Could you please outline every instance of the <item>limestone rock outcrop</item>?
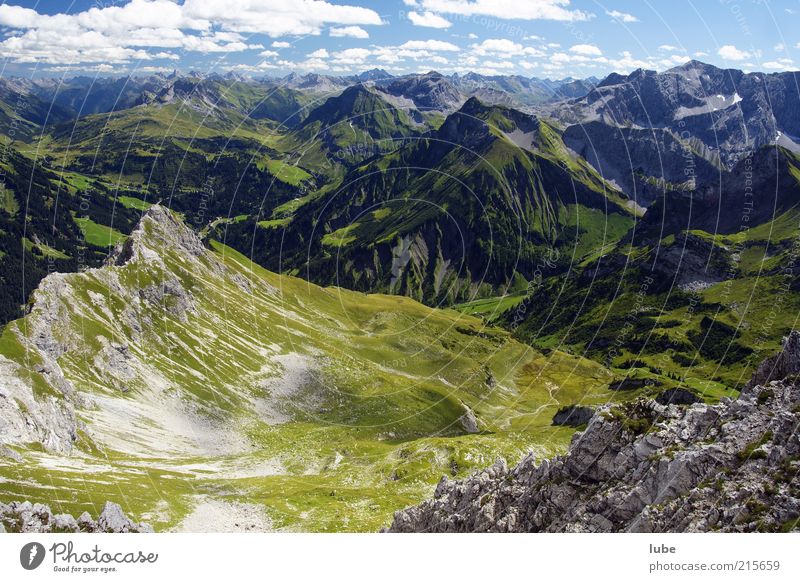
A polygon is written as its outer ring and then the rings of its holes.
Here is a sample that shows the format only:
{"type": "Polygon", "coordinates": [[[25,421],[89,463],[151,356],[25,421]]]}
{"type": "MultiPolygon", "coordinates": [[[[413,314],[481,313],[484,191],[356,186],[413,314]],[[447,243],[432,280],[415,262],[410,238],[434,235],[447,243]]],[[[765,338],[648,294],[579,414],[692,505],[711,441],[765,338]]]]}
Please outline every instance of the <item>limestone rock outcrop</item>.
{"type": "Polygon", "coordinates": [[[584,431],[575,434],[566,455],[538,462],[531,454],[511,469],[503,461],[465,480],[453,481],[443,476],[431,500],[396,513],[388,532],[614,532],[790,531],[800,528],[800,437],[797,430],[800,423],[800,386],[795,375],[800,368],[800,332],[791,332],[780,354],[765,361],[737,399],[724,399],[719,404],[665,405],[644,398],[622,405],[601,406],[584,431]]]}

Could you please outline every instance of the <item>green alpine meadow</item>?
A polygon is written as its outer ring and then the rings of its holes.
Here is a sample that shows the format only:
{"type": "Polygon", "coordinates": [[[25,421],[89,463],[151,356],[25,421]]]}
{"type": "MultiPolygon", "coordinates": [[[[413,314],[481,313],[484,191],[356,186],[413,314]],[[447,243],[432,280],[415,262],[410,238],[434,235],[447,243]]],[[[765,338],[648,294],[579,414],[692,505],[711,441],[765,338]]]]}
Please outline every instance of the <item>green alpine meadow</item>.
{"type": "Polygon", "coordinates": [[[712,52],[653,45],[654,57],[637,57],[619,39],[623,26],[649,26],[645,17],[564,1],[529,0],[506,14],[507,3],[398,1],[399,18],[372,7],[311,0],[247,4],[239,15],[215,2],[138,0],[92,5],[85,1],[68,10],[25,2],[0,8],[0,268],[0,532],[790,532],[800,528],[800,325],[800,78],[791,59],[725,44],[712,52]],[[541,24],[538,33],[496,38],[468,17],[541,24]],[[555,20],[604,32],[597,41],[560,28],[555,20]]]}

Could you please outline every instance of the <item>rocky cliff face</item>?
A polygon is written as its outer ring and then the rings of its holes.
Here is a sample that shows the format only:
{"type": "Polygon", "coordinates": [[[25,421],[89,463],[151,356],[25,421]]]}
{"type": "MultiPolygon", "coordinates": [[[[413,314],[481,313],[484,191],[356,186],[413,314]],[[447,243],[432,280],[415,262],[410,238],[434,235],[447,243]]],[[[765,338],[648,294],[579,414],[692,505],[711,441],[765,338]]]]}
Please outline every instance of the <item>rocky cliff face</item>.
{"type": "Polygon", "coordinates": [[[800,367],[800,333],[794,331],[785,341],[782,353],[764,362],[739,398],[712,405],[698,403],[690,406],[663,405],[647,400],[601,408],[582,433],[576,433],[567,455],[538,463],[532,454],[510,470],[503,461],[464,481],[441,480],[432,500],[396,513],[388,532],[619,532],[789,531],[800,527],[800,482],[796,476],[800,467],[800,441],[797,430],[800,419],[800,387],[795,376],[800,367]]]}
{"type": "Polygon", "coordinates": [[[793,149],[798,146],[786,136],[796,136],[798,127],[797,114],[799,104],[797,94],[795,73],[746,73],[733,69],[722,69],[696,61],[660,73],[639,69],[626,76],[611,74],[582,98],[553,106],[553,114],[568,123],[586,123],[598,120],[610,126],[666,129],[685,140],[696,140],[716,150],[724,165],[730,167],[750,150],[777,143],[793,149]]]}
{"type": "MultiPolygon", "coordinates": [[[[144,329],[152,326],[152,310],[184,319],[195,308],[192,294],[164,264],[165,249],[185,264],[197,263],[205,251],[200,240],[161,206],[152,206],[128,239],[110,254],[107,267],[87,270],[84,274],[54,273],[43,279],[33,296],[31,311],[22,324],[9,328],[7,335],[26,355],[22,362],[0,354],[0,446],[34,442],[41,443],[47,451],[65,454],[71,452],[80,432],[85,427],[76,414],[76,409],[92,405],[75,386],[75,374],[66,377],[64,359],[81,353],[95,375],[125,393],[139,379],[142,365],[124,338],[138,339],[144,329]],[[76,318],[88,326],[92,320],[87,305],[98,307],[102,314],[113,322],[115,337],[87,336],[75,324],[76,318]],[[125,285],[120,279],[122,273],[118,268],[132,262],[147,265],[149,277],[142,277],[125,285]],[[109,292],[116,293],[127,307],[122,318],[111,317],[106,304],[109,292]],[[90,276],[99,285],[87,289],[85,280],[90,276]],[[96,351],[89,339],[97,340],[101,345],[96,351]]],[[[10,449],[4,446],[0,453],[16,457],[10,449]]]]}
{"type": "Polygon", "coordinates": [[[583,156],[606,178],[615,182],[630,197],[645,207],[668,192],[714,184],[738,162],[760,148],[780,146],[794,152],[800,151],[797,139],[799,101],[796,89],[796,73],[746,73],[733,69],[722,69],[692,60],[681,66],[659,73],[639,69],[626,76],[611,74],[582,97],[545,105],[542,109],[568,126],[564,138],[568,145],[583,156]]]}

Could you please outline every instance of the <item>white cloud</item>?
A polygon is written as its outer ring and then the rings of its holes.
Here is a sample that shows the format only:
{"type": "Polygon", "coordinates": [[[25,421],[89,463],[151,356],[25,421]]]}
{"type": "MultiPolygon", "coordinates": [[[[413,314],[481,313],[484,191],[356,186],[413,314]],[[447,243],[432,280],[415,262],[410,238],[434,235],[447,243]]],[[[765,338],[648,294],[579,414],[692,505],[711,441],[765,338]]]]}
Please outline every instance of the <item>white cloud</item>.
{"type": "Polygon", "coordinates": [[[416,5],[428,11],[443,14],[454,14],[464,16],[485,16],[503,19],[575,21],[583,21],[588,20],[594,15],[580,10],[570,10],[566,7],[570,4],[569,0],[496,0],[417,0],[416,5]]]}
{"type": "Polygon", "coordinates": [[[233,52],[263,48],[260,44],[249,44],[244,34],[264,34],[272,37],[319,34],[327,26],[340,25],[346,28],[361,25],[379,25],[383,23],[377,12],[367,8],[332,3],[324,0],[238,0],[234,11],[229,3],[211,0],[185,0],[181,3],[169,0],[129,0],[123,4],[92,7],[82,12],[43,14],[31,9],[5,4],[0,5],[0,26],[10,30],[0,42],[0,57],[23,63],[43,62],[52,64],[115,63],[163,58],[147,49],[173,48],[206,53],[233,52]]]}
{"type": "Polygon", "coordinates": [[[608,63],[613,70],[622,73],[627,73],[639,68],[644,69],[655,69],[656,67],[654,63],[636,58],[628,51],[623,51],[618,59],[609,59],[608,63]]]}
{"type": "Polygon", "coordinates": [[[658,62],[662,67],[666,68],[670,68],[675,66],[684,64],[690,60],[689,56],[673,54],[665,58],[661,58],[658,62]]]}
{"type": "Polygon", "coordinates": [[[586,44],[580,44],[570,47],[570,52],[581,55],[590,56],[601,56],[602,52],[597,46],[586,44]]]}
{"type": "Polygon", "coordinates": [[[514,63],[507,61],[493,61],[487,60],[482,63],[483,66],[493,69],[509,69],[514,68],[514,63]]]}
{"type": "Polygon", "coordinates": [[[523,56],[523,55],[540,57],[545,55],[542,51],[533,47],[526,47],[521,44],[512,41],[508,39],[487,39],[480,43],[471,45],[471,50],[473,54],[480,56],[494,55],[495,56],[502,56],[508,58],[516,56],[523,56]]]}
{"type": "Polygon", "coordinates": [[[206,0],[186,0],[182,6],[186,18],[212,23],[225,30],[240,32],[266,34],[273,37],[293,35],[319,34],[325,24],[346,25],[381,25],[381,19],[376,11],[362,7],[333,4],[323,0],[237,0],[233,10],[230,3],[206,0]]]}
{"type": "Polygon", "coordinates": [[[449,28],[452,24],[451,22],[440,16],[430,11],[426,11],[421,13],[415,12],[411,12],[407,15],[409,19],[414,25],[424,27],[443,29],[449,28]]]}
{"type": "Polygon", "coordinates": [[[467,38],[472,39],[477,39],[479,38],[477,34],[473,33],[469,33],[467,36],[467,38]]]}
{"type": "MultiPolygon", "coordinates": [[[[371,65],[393,65],[398,66],[406,60],[412,60],[429,64],[446,65],[454,61],[440,54],[456,52],[462,50],[457,46],[448,42],[436,40],[412,40],[399,45],[351,48],[330,53],[323,48],[307,55],[306,65],[311,60],[322,61],[335,72],[349,72],[351,67],[365,67],[371,65]]],[[[298,63],[293,63],[293,68],[300,68],[298,63]]]]}
{"type": "Polygon", "coordinates": [[[360,65],[364,63],[368,57],[372,54],[371,50],[364,48],[351,48],[333,53],[333,58],[331,62],[336,65],[360,65]]]}
{"type": "Polygon", "coordinates": [[[787,58],[780,58],[773,61],[769,61],[762,64],[761,67],[768,70],[786,71],[797,70],[797,68],[792,60],[787,58]]]}
{"type": "Polygon", "coordinates": [[[329,33],[331,37],[348,37],[360,39],[365,39],[369,38],[368,32],[359,26],[348,26],[346,27],[335,27],[330,29],[329,33]]]}
{"type": "Polygon", "coordinates": [[[610,11],[606,11],[606,15],[610,16],[613,19],[625,23],[633,23],[639,21],[637,17],[633,15],[615,10],[610,11]]]}
{"type": "Polygon", "coordinates": [[[784,43],[777,43],[773,48],[774,51],[777,52],[783,52],[785,51],[786,47],[784,43]]]}
{"type": "Polygon", "coordinates": [[[668,52],[675,51],[679,50],[678,47],[671,45],[667,44],[663,44],[658,47],[659,50],[668,52]]]}
{"type": "Polygon", "coordinates": [[[423,41],[416,40],[412,41],[408,41],[398,47],[399,49],[441,51],[456,51],[460,50],[458,46],[448,42],[435,40],[431,40],[423,41]]]}
{"type": "Polygon", "coordinates": [[[288,42],[284,41],[275,41],[270,45],[274,48],[290,48],[291,46],[292,45],[288,42]]]}
{"type": "Polygon", "coordinates": [[[519,54],[522,52],[523,46],[508,39],[487,39],[480,43],[472,45],[473,51],[477,54],[481,55],[501,53],[510,54],[519,54]]]}
{"type": "Polygon", "coordinates": [[[588,56],[584,55],[574,54],[569,54],[562,52],[552,54],[549,58],[552,63],[586,63],[594,60],[588,56]]]}
{"type": "Polygon", "coordinates": [[[279,53],[275,51],[270,50],[266,50],[259,53],[259,56],[267,58],[270,58],[279,56],[279,53]]]}
{"type": "Polygon", "coordinates": [[[716,52],[719,56],[726,60],[735,61],[741,61],[745,60],[751,56],[749,52],[738,49],[733,45],[724,45],[716,52]]]}

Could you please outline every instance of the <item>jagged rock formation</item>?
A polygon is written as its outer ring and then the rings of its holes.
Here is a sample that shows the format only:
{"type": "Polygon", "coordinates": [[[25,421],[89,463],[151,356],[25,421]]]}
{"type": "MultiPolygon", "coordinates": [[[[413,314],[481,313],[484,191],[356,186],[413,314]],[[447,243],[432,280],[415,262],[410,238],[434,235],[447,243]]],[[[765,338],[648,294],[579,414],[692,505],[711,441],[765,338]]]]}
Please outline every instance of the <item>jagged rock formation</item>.
{"type": "Polygon", "coordinates": [[[417,107],[423,111],[432,110],[447,112],[455,111],[464,100],[458,91],[447,78],[437,72],[430,72],[423,75],[411,75],[393,79],[386,88],[387,93],[397,96],[402,96],[412,100],[417,107]]]}
{"type": "Polygon", "coordinates": [[[639,69],[626,76],[613,73],[580,98],[548,104],[545,109],[569,126],[564,135],[565,142],[589,161],[605,178],[612,180],[641,205],[646,206],[671,191],[693,189],[695,183],[714,185],[722,173],[759,148],[776,145],[797,152],[800,147],[796,142],[798,101],[796,72],[766,74],[719,68],[696,61],[692,61],[661,73],[639,69]]]}
{"type": "MultiPolygon", "coordinates": [[[[54,273],[43,279],[33,296],[33,302],[24,333],[16,334],[16,340],[27,349],[32,371],[39,375],[40,380],[18,362],[0,355],[0,439],[5,444],[39,442],[47,451],[69,454],[84,424],[76,417],[75,409],[85,405],[84,398],[75,388],[73,379],[67,379],[60,359],[65,355],[84,352],[93,369],[108,383],[125,392],[138,383],[146,383],[140,376],[143,364],[123,337],[137,338],[152,324],[152,315],[146,314],[146,309],[166,313],[183,321],[195,310],[193,294],[164,266],[164,256],[153,249],[168,249],[187,264],[198,261],[205,251],[201,242],[191,231],[177,221],[173,214],[159,205],[154,205],[146,213],[132,234],[110,254],[106,267],[86,271],[103,283],[103,288],[112,290],[125,297],[126,315],[115,323],[118,327],[117,340],[112,341],[99,334],[95,339],[102,347],[95,353],[90,353],[86,340],[71,323],[73,309],[87,316],[76,299],[84,292],[79,274],[54,273]],[[124,285],[117,269],[132,261],[147,265],[154,278],[124,285]]],[[[91,291],[87,294],[93,305],[106,305],[103,294],[91,291]]]]}
{"type": "Polygon", "coordinates": [[[69,514],[53,514],[49,506],[39,503],[33,504],[26,502],[12,502],[8,504],[0,503],[0,532],[27,533],[148,533],[153,531],[149,525],[142,523],[136,523],[129,519],[118,504],[107,501],[97,519],[93,519],[89,513],[85,512],[77,518],[69,514]]]}
{"type": "Polygon", "coordinates": [[[390,532],[614,532],[788,531],[800,527],[800,491],[797,474],[800,463],[800,441],[797,430],[800,419],[800,388],[794,375],[800,368],[800,332],[791,332],[780,355],[765,361],[738,398],[711,405],[698,403],[688,407],[660,404],[646,399],[600,409],[583,433],[576,433],[567,455],[539,463],[531,454],[510,470],[503,461],[464,481],[441,480],[432,500],[396,513],[390,532]]]}
{"type": "Polygon", "coordinates": [[[796,374],[800,373],[800,333],[794,332],[788,336],[784,342],[784,349],[774,356],[766,359],[760,364],[755,373],[747,385],[747,389],[751,390],[758,385],[764,385],[774,380],[786,379],[791,378],[794,382],[796,374]]]}
{"type": "Polygon", "coordinates": [[[683,141],[714,147],[725,166],[730,167],[751,149],[776,144],[796,150],[797,145],[788,136],[796,136],[798,127],[797,115],[798,103],[796,73],[747,73],[734,69],[722,69],[697,61],[691,61],[662,73],[639,69],[625,76],[613,72],[582,98],[554,106],[554,114],[566,122],[581,123],[600,121],[608,126],[644,128],[670,132],[674,136],[684,136],[683,141]]]}

